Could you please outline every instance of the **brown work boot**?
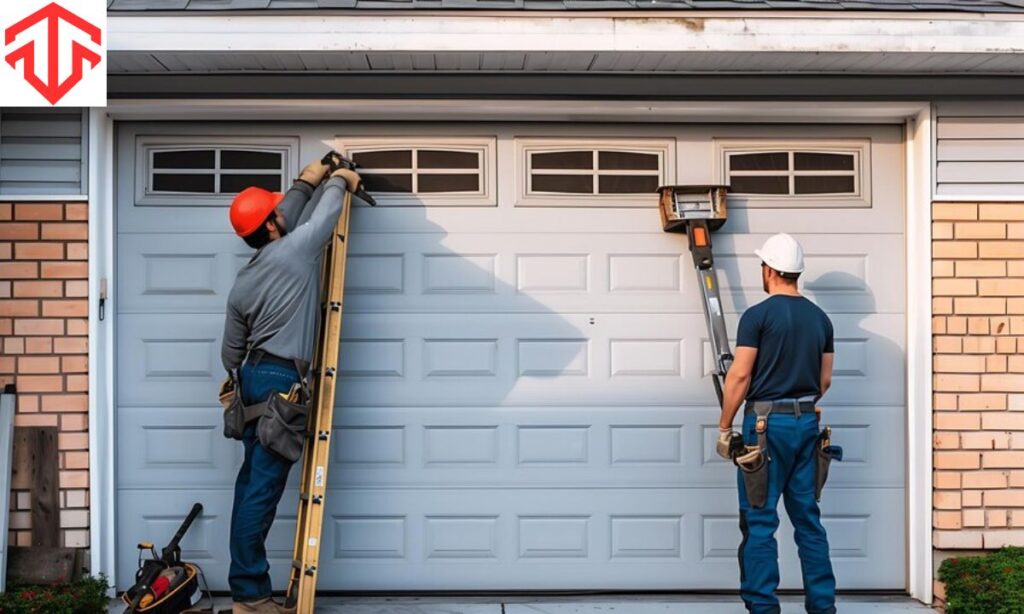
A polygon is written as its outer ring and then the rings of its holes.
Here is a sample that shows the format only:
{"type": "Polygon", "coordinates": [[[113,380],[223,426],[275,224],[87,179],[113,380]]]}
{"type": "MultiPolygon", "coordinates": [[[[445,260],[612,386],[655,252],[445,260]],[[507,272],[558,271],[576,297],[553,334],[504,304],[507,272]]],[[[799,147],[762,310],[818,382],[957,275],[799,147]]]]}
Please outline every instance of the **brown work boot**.
{"type": "Polygon", "coordinates": [[[250,602],[234,602],[232,612],[232,614],[295,614],[297,609],[293,607],[288,608],[274,601],[271,597],[262,600],[250,602]]]}

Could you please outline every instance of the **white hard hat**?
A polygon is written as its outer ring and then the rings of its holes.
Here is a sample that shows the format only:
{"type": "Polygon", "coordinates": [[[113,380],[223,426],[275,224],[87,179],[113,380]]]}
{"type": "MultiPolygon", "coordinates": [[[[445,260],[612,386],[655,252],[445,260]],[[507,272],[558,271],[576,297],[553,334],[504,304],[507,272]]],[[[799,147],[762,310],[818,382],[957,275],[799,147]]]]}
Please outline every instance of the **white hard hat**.
{"type": "Polygon", "coordinates": [[[766,240],[762,247],[754,252],[766,264],[771,268],[782,273],[802,273],[804,269],[804,254],[801,245],[791,236],[785,233],[779,233],[766,240]]]}

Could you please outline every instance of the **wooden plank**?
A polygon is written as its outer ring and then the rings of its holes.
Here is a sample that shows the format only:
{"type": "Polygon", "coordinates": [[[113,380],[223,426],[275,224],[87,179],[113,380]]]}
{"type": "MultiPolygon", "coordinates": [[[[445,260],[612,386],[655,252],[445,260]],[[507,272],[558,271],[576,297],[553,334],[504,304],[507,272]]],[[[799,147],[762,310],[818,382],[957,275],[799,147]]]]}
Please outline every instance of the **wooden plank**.
{"type": "Polygon", "coordinates": [[[15,429],[11,484],[14,489],[31,491],[31,526],[33,546],[60,547],[59,507],[58,450],[57,443],[58,429],[54,427],[19,427],[15,429]]]}
{"type": "Polygon", "coordinates": [[[13,447],[15,403],[16,396],[13,385],[8,385],[0,396],[0,461],[5,465],[0,470],[0,512],[0,545],[0,594],[6,590],[6,578],[9,516],[7,512],[10,508],[11,478],[12,452],[13,447]]]}
{"type": "Polygon", "coordinates": [[[81,550],[73,548],[39,547],[12,547],[9,551],[8,577],[12,584],[46,585],[71,581],[77,578],[81,569],[79,561],[81,550]]]}

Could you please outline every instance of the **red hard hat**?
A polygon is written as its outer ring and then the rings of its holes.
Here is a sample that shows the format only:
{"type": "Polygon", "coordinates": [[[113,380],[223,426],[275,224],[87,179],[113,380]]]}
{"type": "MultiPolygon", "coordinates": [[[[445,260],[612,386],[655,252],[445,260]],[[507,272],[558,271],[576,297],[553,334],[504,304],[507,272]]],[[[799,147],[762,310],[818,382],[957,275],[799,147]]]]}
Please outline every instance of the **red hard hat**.
{"type": "Polygon", "coordinates": [[[284,194],[277,192],[271,192],[261,187],[250,187],[239,192],[233,200],[230,209],[230,221],[237,235],[241,237],[246,237],[258,229],[283,198],[284,194]]]}

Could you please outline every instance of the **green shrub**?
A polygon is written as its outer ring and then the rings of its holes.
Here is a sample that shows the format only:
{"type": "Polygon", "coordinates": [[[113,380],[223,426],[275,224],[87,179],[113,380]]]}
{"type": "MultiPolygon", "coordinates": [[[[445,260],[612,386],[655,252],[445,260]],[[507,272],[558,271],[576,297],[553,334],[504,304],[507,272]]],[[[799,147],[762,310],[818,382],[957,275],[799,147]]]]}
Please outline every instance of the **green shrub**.
{"type": "Polygon", "coordinates": [[[947,614],[1024,614],[1024,547],[1007,547],[983,556],[950,558],[944,561],[939,568],[938,579],[946,584],[947,614]]]}
{"type": "Polygon", "coordinates": [[[105,575],[97,577],[84,577],[74,582],[45,586],[8,586],[8,592],[0,594],[0,614],[107,614],[110,599],[107,594],[110,587],[105,575]]]}

